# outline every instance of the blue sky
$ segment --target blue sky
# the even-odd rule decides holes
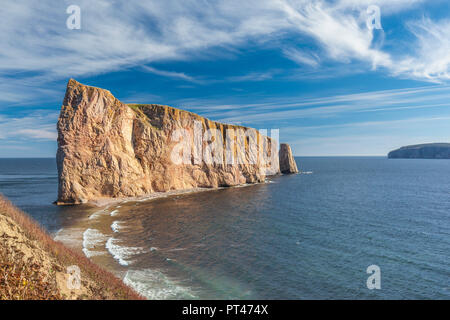
[[[261,129],[280,129],[280,141],[290,143],[296,155],[384,155],[392,149],[409,144],[450,141],[450,6],[448,1],[392,0],[342,0],[332,1],[270,0],[179,1],[171,0],[133,1],[18,1],[4,2],[0,14],[0,157],[54,157],[56,152],[56,124],[67,81],[71,77],[83,83],[108,89],[123,102],[160,103],[186,109],[215,120],[245,125]],[[81,30],[71,30],[66,27],[68,5],[78,5],[81,9]],[[369,29],[366,24],[368,5],[380,6],[382,30]]]

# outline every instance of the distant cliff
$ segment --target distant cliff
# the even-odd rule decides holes
[[[58,122],[58,141],[57,162],[59,178],[58,204],[77,204],[107,198],[135,197],[158,192],[198,188],[212,188],[252,183],[263,182],[266,176],[280,173],[279,158],[290,159],[293,155],[278,154],[277,142],[263,135],[254,129],[211,121],[196,114],[167,106],[155,105],[124,104],[117,99],[107,90],[83,85],[72,79],[68,83],[65,97]],[[282,152],[291,152],[289,148]]]
[[[450,159],[450,143],[432,143],[430,144],[424,144],[414,145],[402,147],[396,150],[389,152],[388,158],[414,158],[421,159]]]

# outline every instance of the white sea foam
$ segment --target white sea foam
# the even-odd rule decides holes
[[[117,210],[113,210],[110,214],[112,216],[116,216],[119,212],[119,210],[115,209]]]
[[[313,171],[301,171],[300,174],[313,174]]]
[[[148,299],[153,300],[176,299],[193,299],[197,298],[189,287],[182,286],[176,281],[170,279],[158,270],[145,269],[143,270],[128,270],[123,280],[125,284],[126,284],[133,288]]]
[[[88,219],[91,220],[99,218],[101,216],[106,214],[106,209],[102,209],[102,210],[97,211],[90,215]]]
[[[96,229],[93,229],[89,228],[83,232],[83,248],[82,250],[84,253],[88,258],[94,256],[98,255],[102,255],[105,253],[104,252],[96,250],[99,247],[103,245],[103,244],[106,240],[106,236]]]
[[[120,231],[122,228],[123,230],[123,224],[119,221],[114,221],[111,225],[111,227],[112,231],[116,233]]]
[[[70,247],[75,248],[79,248],[82,244],[82,240],[83,242],[82,236],[84,229],[80,228],[62,228],[57,231],[53,237],[55,241],[59,241]]]
[[[112,237],[111,237],[107,240],[106,244],[106,248],[110,253],[119,263],[120,264],[124,266],[127,266],[133,263],[132,259],[131,261],[132,256],[138,254],[143,253],[146,251],[141,247],[132,247],[122,246],[118,244],[118,240]]]

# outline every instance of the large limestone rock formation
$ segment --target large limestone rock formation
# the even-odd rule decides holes
[[[58,141],[57,162],[59,178],[59,184],[57,204],[76,204],[107,198],[136,197],[157,192],[205,187],[210,188],[251,183],[263,182],[266,176],[278,174],[280,170],[276,141],[262,135],[254,129],[215,122],[186,111],[166,106],[156,105],[127,105],[120,102],[107,90],[83,85],[72,79],[68,83],[58,123]]]
[[[280,170],[282,173],[287,174],[298,173],[298,171],[296,163],[292,154],[291,147],[287,144],[280,144],[279,157]]]
[[[0,194],[0,300],[52,300],[56,299],[75,300],[135,300],[143,298],[139,295],[112,274],[95,264],[83,254],[68,248],[60,242],[56,241],[36,222],[28,215],[12,205],[9,201]],[[78,288],[77,284],[76,276],[77,272],[81,277]]]

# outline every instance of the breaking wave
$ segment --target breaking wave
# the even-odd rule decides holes
[[[102,255],[104,254],[104,252],[98,250],[98,247],[103,245],[106,240],[106,236],[96,229],[93,229],[89,228],[83,232],[83,248],[82,250],[85,255],[89,258],[93,256]]]
[[[135,254],[145,253],[145,250],[141,247],[132,247],[122,246],[116,243],[120,240],[110,237],[107,241],[105,247],[114,258],[123,266],[127,266],[133,263],[131,259]]]
[[[194,299],[198,297],[193,293],[191,288],[180,285],[178,282],[170,279],[159,270],[144,269],[142,270],[128,270],[123,280],[125,283],[147,298],[153,300],[176,299]]]

